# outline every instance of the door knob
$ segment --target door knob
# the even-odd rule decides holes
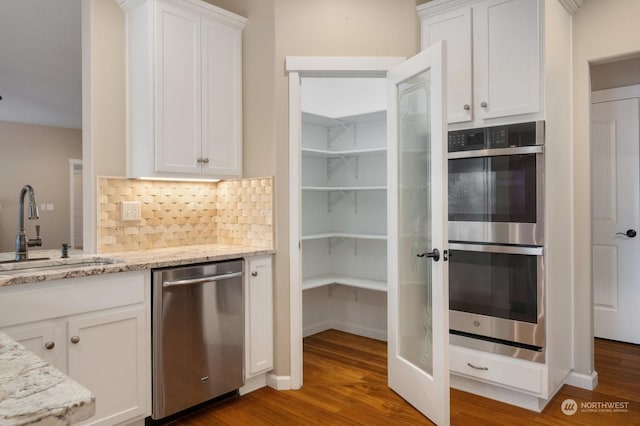
[[[617,235],[621,235],[629,237],[627,238],[632,238],[636,237],[637,233],[634,229],[629,229],[625,232],[619,232],[615,234]]]
[[[417,254],[417,257],[423,257],[432,258],[433,260],[437,262],[440,258],[440,251],[436,248],[434,248],[432,252],[426,252],[421,254]]]

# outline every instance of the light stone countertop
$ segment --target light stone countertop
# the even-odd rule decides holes
[[[43,426],[72,424],[90,417],[95,413],[94,395],[0,331],[0,426],[14,426],[36,423]],[[156,249],[143,251],[89,255],[72,250],[68,259],[60,259],[60,250],[31,250],[29,254],[31,261],[17,265],[13,263],[0,263],[0,288],[17,285],[69,278],[84,277],[104,274],[182,265],[272,254],[274,250],[243,246],[212,244]],[[116,262],[97,265],[93,264],[69,268],[70,264],[81,265],[84,261],[97,262]],[[0,253],[0,261],[13,259],[15,253]],[[19,269],[25,266],[34,267],[29,270]],[[37,258],[50,258],[45,260],[33,260]]]
[[[89,418],[95,414],[95,399],[92,393],[0,331],[0,426],[15,426],[36,424],[46,426],[69,425]]]
[[[218,244],[185,246],[130,252],[95,254],[81,254],[72,251],[69,258],[65,259],[60,258],[60,250],[30,250],[29,255],[31,260],[27,262],[21,262],[18,266],[14,263],[0,263],[0,287],[60,279],[82,277],[112,273],[200,263],[271,254],[276,252],[272,249],[265,249],[253,247]],[[0,253],[0,261],[13,259],[15,253]],[[37,258],[50,258],[45,260],[32,260]],[[85,265],[78,262],[93,262]],[[18,269],[27,266],[31,269]],[[79,266],[70,267],[74,263]]]

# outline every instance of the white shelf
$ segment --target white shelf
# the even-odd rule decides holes
[[[327,127],[337,126],[356,123],[386,120],[386,111],[375,111],[352,116],[338,117],[330,117],[303,111],[302,114],[302,123],[311,124]]]
[[[302,155],[307,157],[324,158],[342,157],[351,156],[358,156],[373,155],[384,154],[387,152],[387,148],[381,147],[383,148],[378,148],[358,149],[335,151],[329,150],[324,150],[308,148],[302,148]]]
[[[383,191],[388,188],[385,186],[356,186],[334,187],[310,186],[303,186],[302,189],[304,191],[340,191],[344,192],[349,191]]]
[[[388,236],[380,234],[360,233],[338,232],[328,232],[326,233],[321,233],[305,235],[302,238],[302,240],[311,240],[333,238],[348,238],[357,239],[380,240],[386,240]]]
[[[308,279],[304,279],[302,287],[305,290],[335,284],[345,285],[353,287],[378,291],[387,292],[387,282],[370,280],[339,275],[325,275],[323,276],[313,277]]]

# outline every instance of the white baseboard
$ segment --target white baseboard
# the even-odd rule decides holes
[[[261,374],[257,376],[249,378],[245,380],[245,384],[239,390],[239,395],[244,395],[266,386],[267,386],[266,372],[265,374]]]
[[[456,374],[450,374],[450,387],[478,395],[487,398],[499,401],[537,412],[541,412],[548,401],[526,393],[486,383],[470,378],[459,376]]]
[[[356,324],[336,321],[333,321],[330,328],[341,331],[377,340],[383,341],[387,341],[387,334],[386,330],[379,330],[361,326]]]
[[[574,371],[570,372],[567,376],[565,380],[565,384],[588,390],[594,390],[598,383],[598,374],[595,370],[589,375],[582,374]]]
[[[266,385],[276,390],[291,390],[291,376],[279,376],[272,373],[267,373],[266,378]]]
[[[333,329],[361,336],[383,341],[387,341],[387,334],[386,330],[381,330],[370,328],[355,324],[339,321],[327,321],[303,327],[303,337],[307,337],[311,335],[319,333],[326,330]]]
[[[325,321],[327,322],[323,322],[310,325],[304,327],[303,330],[303,338],[315,334],[328,330],[332,328],[332,321]]]

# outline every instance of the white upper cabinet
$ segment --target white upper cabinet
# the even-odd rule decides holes
[[[217,178],[238,177],[242,175],[242,32],[246,19],[198,0],[179,0],[175,1],[145,0],[141,1],[125,0],[120,3],[127,14],[128,133],[127,172],[128,177],[168,177],[172,178],[205,177]]]
[[[481,126],[496,124],[492,119],[525,114],[535,114],[541,112],[540,94],[541,90],[540,62],[540,8],[538,0],[489,0],[472,2],[468,1],[430,2],[420,7],[423,49],[441,40],[447,40],[447,59],[448,123],[465,123]]]
[[[466,122],[473,120],[473,112],[471,106],[473,102],[472,44],[471,23],[472,12],[470,7],[465,7],[458,10],[422,20],[422,47],[423,49],[445,39],[447,43],[447,84],[448,96],[447,101],[448,123]]]

